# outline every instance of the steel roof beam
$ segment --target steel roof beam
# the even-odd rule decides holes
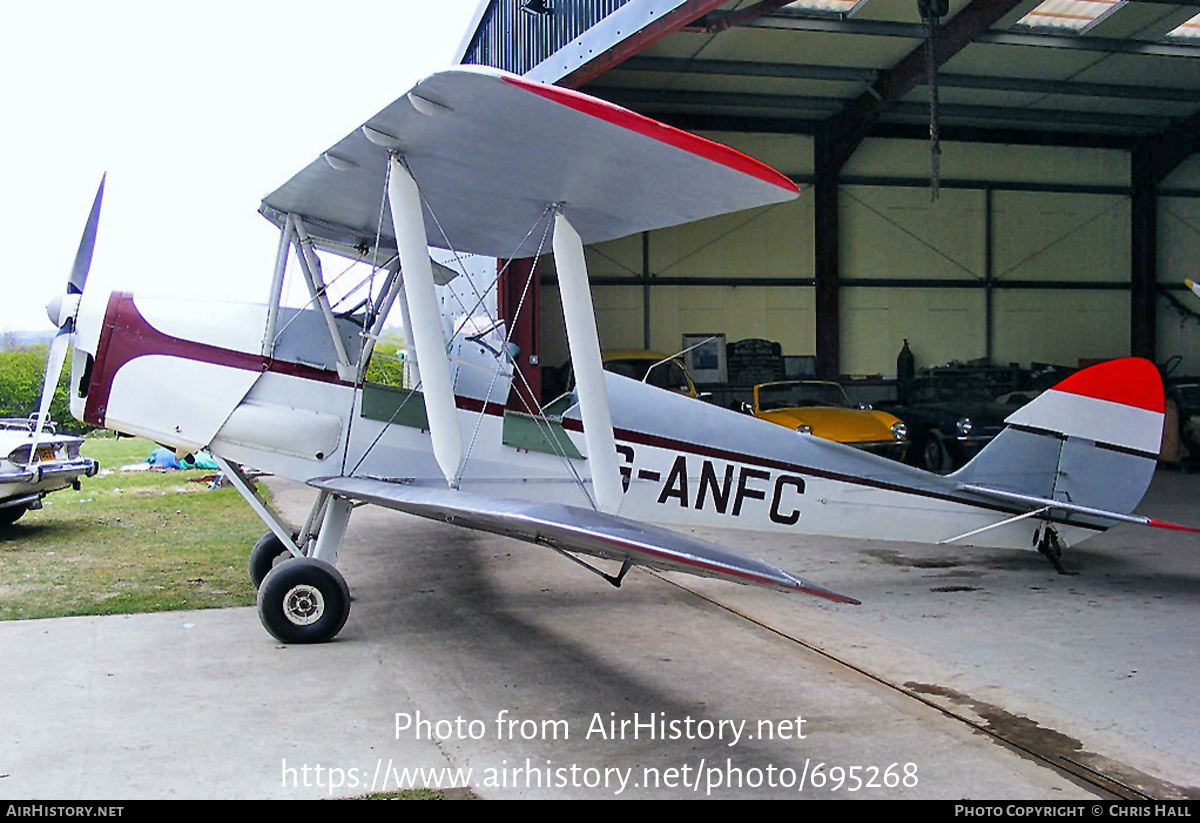
[[[1050,34],[1031,30],[1025,31],[982,31],[974,39],[977,43],[1077,50],[1098,52],[1193,58],[1200,57],[1200,46],[1186,43],[1164,42],[1091,36]],[[924,30],[922,24],[847,18],[812,17],[776,12],[741,24],[748,27],[881,37],[896,37],[914,40],[923,40]]]
[[[860,82],[874,83],[881,71],[869,68],[857,68],[838,65],[823,65],[764,62],[748,60],[718,60],[687,58],[636,56],[626,61],[619,67],[619,71],[653,72],[775,78]]]
[[[687,0],[679,6],[588,61],[574,71],[558,80],[555,84],[569,88],[577,88],[614,67],[634,55],[687,25],[692,21],[707,14],[722,5],[727,0]]]
[[[1143,165],[1141,180],[1156,187],[1185,160],[1200,147],[1200,111],[1181,122],[1146,140],[1134,150],[1134,162]]]
[[[1137,139],[1137,135],[1099,134],[1093,131],[1080,131],[1053,129],[1043,122],[1027,128],[1016,128],[952,125],[943,125],[941,135],[944,142],[978,143],[1009,145],[1026,145],[1123,150],[1131,150]],[[686,131],[794,134],[813,135],[821,125],[821,121],[801,118],[738,115],[699,114],[692,112],[655,111],[652,117]],[[882,122],[872,129],[872,137],[908,140],[927,140],[928,124]]]
[[[666,116],[671,110],[690,109],[698,113],[724,109],[740,112],[755,110],[783,113],[793,112],[802,118],[843,111],[845,105],[840,98],[809,96],[756,94],[733,92],[683,91],[635,88],[589,88],[595,96],[655,117]],[[998,123],[1034,123],[1052,127],[1092,127],[1116,133],[1157,133],[1168,127],[1171,121],[1169,117],[1106,112],[1024,108],[1020,109],[966,104],[941,104],[941,116],[946,121],[973,121]],[[919,102],[898,102],[888,107],[887,114],[908,120],[928,118],[928,106]]]
[[[618,69],[622,71],[651,72],[826,81],[874,84],[882,73],[876,69],[827,65],[801,64],[739,60],[718,60],[637,56],[625,61]],[[1107,98],[1193,102],[1200,102],[1200,88],[1160,87],[1135,85],[1091,83],[961,74],[939,74],[939,85],[946,87]]]
[[[925,46],[923,42],[883,74],[877,82],[848,106],[832,125],[837,137],[837,145],[832,147],[835,153],[825,160],[839,170],[854,152],[871,127],[888,109],[896,104],[916,86],[925,81],[927,68]],[[1018,6],[1022,0],[973,0],[941,26],[934,62],[940,67],[989,28]]]
[[[715,11],[709,13],[690,24],[684,29],[690,31],[701,31],[711,34],[718,33],[734,26],[745,25],[788,4],[792,0],[763,0],[755,5],[742,10],[721,12]]]

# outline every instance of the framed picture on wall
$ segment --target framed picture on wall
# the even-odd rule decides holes
[[[725,334],[683,334],[684,362],[695,383],[727,383],[726,340]]]

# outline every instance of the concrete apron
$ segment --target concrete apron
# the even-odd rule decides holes
[[[959,798],[1066,799],[1094,797],[1094,792],[937,710],[941,705],[987,728],[1029,734],[1077,759],[1119,771],[1158,797],[1194,796],[1200,761],[1200,721],[1190,709],[1189,684],[1196,682],[1197,545],[1194,536],[1122,527],[1069,551],[1064,561],[1078,576],[1058,576],[1037,553],[710,532],[702,533],[865,601],[857,608],[681,576],[672,578],[783,632],[771,632],[662,579],[635,571],[619,590],[543,548],[365,507],[354,513],[339,564],[355,599],[349,622],[335,643],[281,647],[261,628],[253,608],[0,623],[0,796],[11,798],[308,798],[357,795],[415,783],[468,786],[481,797]],[[1170,473],[1158,480],[1141,512],[1189,524],[1200,479]],[[312,496],[305,487],[273,481],[279,507],[298,522]],[[782,635],[789,635],[880,676],[882,684]]]

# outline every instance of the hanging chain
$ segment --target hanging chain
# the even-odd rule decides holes
[[[918,8],[925,26],[926,36],[927,76],[930,95],[930,121],[929,125],[931,176],[930,186],[932,202],[939,198],[940,180],[940,158],[941,154],[939,128],[939,98],[937,74],[937,49],[940,17],[946,15],[948,4],[942,0],[918,0]]]

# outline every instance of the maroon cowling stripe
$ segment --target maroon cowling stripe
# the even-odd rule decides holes
[[[86,422],[99,426],[104,425],[114,377],[123,366],[142,356],[163,355],[244,370],[262,372],[270,371],[322,382],[348,385],[335,372],[196,342],[168,335],[153,327],[141,314],[130,293],[114,292],[110,296],[99,340],[84,416]]]
[[[334,371],[196,342],[166,334],[155,328],[140,313],[130,293],[114,292],[110,297],[102,327],[83,418],[92,425],[104,426],[114,377],[121,368],[138,357],[154,355],[169,356],[249,371],[276,373],[324,383],[353,386]],[[504,414],[504,405],[496,403],[485,403],[473,398],[456,396],[456,405],[462,409],[500,416]]]

